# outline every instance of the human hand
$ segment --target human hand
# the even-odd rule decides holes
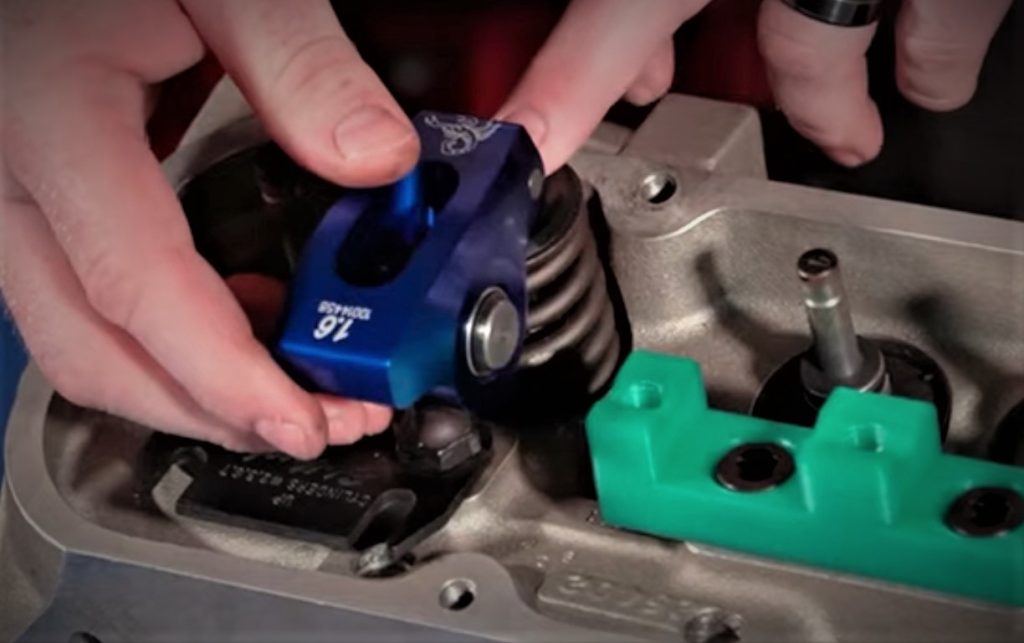
[[[162,429],[247,450],[276,448],[301,457],[315,456],[326,443],[348,442],[385,426],[390,413],[381,407],[304,393],[280,371],[257,341],[230,290],[195,252],[180,208],[144,138],[144,125],[160,82],[198,62],[208,45],[239,84],[274,138],[299,162],[331,181],[356,186],[386,183],[414,164],[419,146],[411,126],[343,34],[324,0],[282,3],[271,0],[152,0],[102,0],[85,5],[48,0],[13,0],[2,5],[3,42],[2,185],[0,288],[39,366],[59,391],[80,404],[102,408]],[[609,106],[622,96],[642,105],[667,92],[673,71],[671,32],[703,6],[705,0],[649,0],[639,12],[635,4],[613,0],[576,0],[500,114],[525,125],[537,141],[549,171],[558,167],[581,145]],[[820,25],[773,0],[762,8],[761,41],[780,105],[798,128],[842,163],[855,164],[874,155],[882,138],[877,113],[866,94],[862,55],[874,27],[846,30]],[[902,58],[901,87],[913,100],[934,108],[952,108],[969,98],[987,43],[1011,0],[985,0],[952,30],[957,0],[907,0],[901,18]]]
[[[418,141],[409,122],[342,32],[326,0],[148,0],[99,0],[86,3],[55,0],[14,0],[0,4],[3,44],[0,149],[3,158],[0,221],[0,290],[37,364],[57,390],[73,402],[106,410],[160,429],[242,450],[278,449],[298,457],[314,457],[329,443],[346,443],[387,426],[391,411],[379,406],[306,393],[287,377],[253,336],[250,324],[229,287],[195,251],[184,215],[147,143],[144,126],[161,82],[197,63],[209,46],[245,94],[271,135],[300,163],[331,181],[355,187],[391,182],[411,167],[418,157]],[[240,295],[254,290],[252,280],[235,282]]]
[[[673,74],[672,32],[704,6],[708,0],[646,0],[642,3],[613,0],[575,0],[498,115],[525,125],[539,145],[548,172],[560,167],[586,139],[611,105],[622,97],[636,104],[651,103],[669,90]],[[853,28],[830,26],[803,15],[778,0],[763,0],[759,18],[759,43],[777,104],[797,131],[821,147],[837,163],[855,167],[876,157],[884,138],[880,116],[867,91],[867,68],[864,55],[876,30],[876,25]],[[971,100],[988,44],[1013,0],[903,0],[896,26],[896,78],[901,91],[911,102],[936,111],[956,109]]]

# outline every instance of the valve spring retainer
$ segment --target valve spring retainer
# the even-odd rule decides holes
[[[527,333],[520,361],[520,368],[533,369],[570,356],[582,366],[586,374],[586,393],[592,394],[602,389],[614,372],[619,360],[621,343],[605,271],[598,254],[597,244],[590,224],[580,179],[570,168],[564,167],[545,181],[540,212],[531,231],[527,262],[527,288],[529,299],[527,317]]]

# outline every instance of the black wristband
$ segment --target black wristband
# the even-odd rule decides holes
[[[881,10],[882,0],[783,0],[788,6],[813,19],[832,25],[848,27],[857,27],[871,24],[877,20]]]

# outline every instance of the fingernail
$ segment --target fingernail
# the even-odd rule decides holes
[[[277,419],[261,419],[255,423],[254,430],[260,437],[273,446],[292,455],[299,457],[312,458],[319,454],[323,446],[316,438],[311,431],[293,422]]]
[[[363,403],[367,420],[367,433],[372,435],[382,432],[390,426],[393,418],[393,412],[390,407],[369,403]]]
[[[360,404],[352,401],[323,399],[321,404],[328,422],[328,439],[331,444],[349,444],[359,439],[362,435],[362,428],[365,424],[365,413]]]
[[[511,112],[506,116],[499,118],[501,120],[518,123],[525,127],[535,145],[539,147],[544,141],[547,135],[548,125],[546,120],[540,112],[532,108],[525,108]]]
[[[334,133],[336,146],[342,156],[347,159],[353,159],[380,154],[405,144],[414,137],[415,133],[407,122],[402,121],[391,112],[379,106],[364,106],[347,115],[336,128]]]
[[[653,102],[662,96],[663,92],[654,83],[644,82],[644,83],[632,86],[627,90],[626,99],[631,103],[637,106],[645,106]]]
[[[856,167],[864,164],[870,159],[859,152],[850,150],[834,150],[831,154],[832,158],[838,163],[847,167]]]

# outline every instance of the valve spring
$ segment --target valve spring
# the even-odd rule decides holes
[[[600,390],[615,371],[620,353],[620,340],[604,268],[599,258],[596,241],[589,223],[580,180],[567,166],[545,180],[541,210],[530,236],[530,249],[527,261],[527,289],[529,297],[526,337],[520,363],[521,368],[537,368],[550,362],[557,356],[572,351],[582,365],[587,377],[586,387],[588,394]]]

